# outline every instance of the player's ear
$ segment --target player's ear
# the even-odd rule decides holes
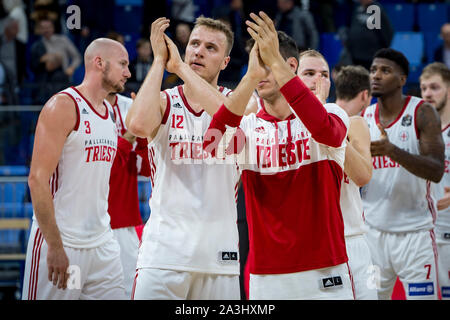
[[[225,57],[222,63],[221,70],[224,70],[227,66],[230,60],[230,56],[228,55],[229,56]]]
[[[289,57],[286,61],[289,65],[292,71],[295,73],[297,72],[298,66],[299,64],[297,58],[293,57]]]

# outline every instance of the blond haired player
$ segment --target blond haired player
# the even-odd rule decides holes
[[[124,46],[113,40],[101,38],[93,41],[85,50],[85,78],[79,86],[69,88],[53,96],[42,109],[37,125],[29,179],[29,184],[34,212],[32,227],[27,252],[23,292],[23,299],[125,299],[119,246],[113,235],[110,225],[110,218],[107,212],[110,170],[117,150],[117,128],[114,120],[112,107],[105,99],[109,93],[122,90],[125,83],[130,76],[128,65],[128,54]]]
[[[230,59],[229,54],[233,44],[233,33],[225,24],[213,19],[201,17],[197,19],[186,48],[184,62],[179,57],[179,53],[164,33],[169,25],[169,19],[159,18],[152,23],[151,42],[154,54],[153,64],[128,113],[125,123],[129,131],[136,136],[148,138],[151,169],[152,195],[150,201],[151,215],[144,229],[138,256],[133,299],[240,299],[236,194],[239,177],[236,164],[216,164],[208,161],[212,158],[202,151],[203,135],[210,123],[213,115],[231,90],[217,86],[219,74],[227,65]],[[160,92],[161,83],[165,67],[185,81],[183,85]],[[213,89],[212,98],[205,94],[199,97],[193,93],[200,82]],[[171,43],[170,60],[166,41]]]
[[[422,72],[420,79],[420,86],[423,99],[435,108],[440,116],[441,122],[442,136],[445,146],[445,169],[444,176],[440,182],[436,187],[437,212],[437,216],[435,224],[435,230],[438,255],[438,267],[439,283],[441,291],[442,299],[450,299],[450,176],[449,172],[450,154],[450,71],[446,65],[442,63],[435,62],[426,66]]]

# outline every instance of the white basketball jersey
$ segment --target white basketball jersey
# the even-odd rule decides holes
[[[431,183],[414,175],[386,156],[372,157],[373,163],[373,175],[371,181],[362,188],[362,195],[365,221],[371,226],[377,229],[388,232],[405,232],[423,230],[429,230],[433,228],[436,212]],[[395,121],[385,128],[386,132],[391,143],[412,154],[420,155],[419,148],[418,132],[416,126],[416,111],[423,101],[418,97],[408,96],[405,101],[405,105]],[[379,121],[379,112],[378,103],[368,107],[363,115],[367,122],[370,130],[371,141],[379,140],[381,134],[377,125]]]
[[[203,135],[209,127],[212,117],[204,111],[196,113],[185,99],[182,85],[165,91],[168,103],[161,125],[154,139],[149,144],[149,154],[151,170],[152,195],[149,201],[151,212],[150,217],[144,228],[138,259],[137,268],[145,267],[219,274],[239,274],[238,239],[236,199],[239,175],[235,162],[228,164],[216,164],[208,153],[203,151]],[[231,90],[225,89],[223,93],[228,94]]]
[[[108,207],[109,180],[111,167],[116,153],[117,145],[117,130],[114,120],[111,106],[105,99],[104,104],[106,108],[105,114],[100,115],[75,87],[64,89],[58,94],[65,94],[71,97],[75,103],[78,119],[75,129],[70,133],[66,140],[56,169],[50,181],[51,190],[53,195],[56,222],[64,245],[68,247],[79,248],[92,248],[100,246],[112,238],[113,234],[110,227],[110,217],[107,211]]]
[[[440,182],[436,185],[435,189],[436,201],[442,199],[444,195],[444,187],[450,187],[450,174],[449,170],[450,158],[450,123],[442,131],[442,135],[445,146],[445,170],[444,175]],[[435,225],[435,231],[438,241],[443,239],[449,241],[450,239],[450,207],[446,208],[447,209],[437,211],[437,215]]]
[[[122,95],[118,94],[116,94],[116,98],[115,102],[113,106],[114,114],[118,131],[121,136],[125,133],[127,129],[125,125],[125,120],[128,112],[131,107],[133,101],[132,99]]]
[[[342,180],[341,189],[340,202],[344,224],[344,234],[347,238],[347,236],[352,236],[365,233],[364,223],[363,218],[363,207],[359,189],[359,188],[344,172],[343,182]]]

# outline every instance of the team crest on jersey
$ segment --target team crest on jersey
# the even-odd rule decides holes
[[[405,115],[402,119],[401,125],[406,127],[411,125],[412,121],[412,116],[410,114],[406,114],[408,115]]]
[[[404,142],[408,141],[409,137],[409,135],[407,131],[401,131],[399,135],[400,140],[403,142]]]
[[[255,132],[260,133],[265,133],[265,130],[263,126],[260,127],[256,128],[255,127]]]

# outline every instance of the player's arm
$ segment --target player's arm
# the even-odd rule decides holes
[[[366,185],[370,180],[372,176],[372,159],[370,151],[370,134],[368,126],[365,120],[359,116],[350,117],[350,124],[348,136],[349,142],[347,145],[345,155],[344,170],[348,177],[359,187]]]
[[[159,18],[152,23],[150,39],[154,55],[154,59],[152,65],[137,94],[127,115],[125,122],[127,128],[132,135],[143,138],[151,138],[158,129],[161,124],[167,103],[165,94],[160,92],[163,77],[168,54],[166,44],[164,38],[164,32],[169,25],[169,20],[164,18]]]
[[[387,134],[380,124],[378,126],[381,132],[380,140],[371,142],[371,152],[372,156],[388,156],[414,175],[424,179],[432,181],[436,183],[440,181],[444,173],[445,165],[444,166],[445,148],[442,137],[440,119],[436,110],[430,104],[424,103],[418,107],[416,118],[416,124],[419,135],[419,145],[420,155],[415,155],[399,148],[390,142]]]
[[[248,31],[252,37],[258,44],[261,57],[264,63],[270,67],[283,95],[298,117],[304,124],[317,142],[333,147],[337,147],[341,146],[347,134],[348,116],[342,112],[340,116],[332,113],[328,113],[321,102],[309,89],[294,73],[281,55],[279,49],[278,36],[274,26],[273,22],[264,12],[260,12],[260,17],[254,14],[250,15],[255,22],[246,21]]]
[[[42,109],[38,121],[36,129],[32,158],[28,180],[34,212],[40,229],[48,246],[47,260],[48,266],[48,278],[54,285],[58,284],[58,288],[65,288],[68,277],[66,273],[69,263],[56,222],[53,201],[49,181],[57,166],[66,138],[75,127],[77,122],[77,115],[73,101],[70,97],[60,94],[51,98]]]
[[[232,94],[228,99],[228,101],[224,103],[214,115],[207,132],[205,135],[203,145],[207,152],[213,149],[210,144],[217,145],[223,134],[226,130],[226,126],[235,127],[239,126],[241,120],[244,114],[247,109],[248,103],[259,81],[267,75],[267,70],[259,58],[258,45],[255,43],[249,55],[249,61],[247,71]],[[239,129],[235,138],[241,141],[232,140],[234,145],[238,145],[243,146],[243,140],[246,136]]]

